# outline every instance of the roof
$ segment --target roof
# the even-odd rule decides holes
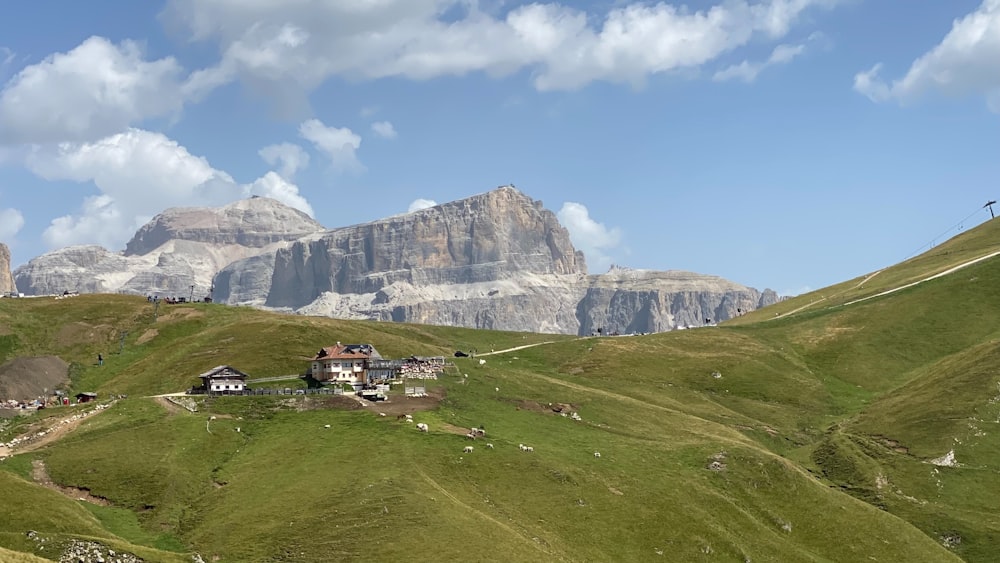
[[[249,375],[229,365],[220,365],[222,366],[217,366],[198,376],[203,379],[210,378],[233,378],[246,379]]]
[[[76,395],[74,396],[79,397],[84,396],[88,397],[95,398],[97,397],[97,393],[93,392],[83,392]]]
[[[335,346],[327,347],[322,348],[310,361],[335,360],[372,359],[381,359],[381,355],[375,349],[371,344],[349,344],[343,345],[339,344]]]

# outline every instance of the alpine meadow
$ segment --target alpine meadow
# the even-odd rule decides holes
[[[739,561],[992,561],[1000,549],[1000,526],[993,501],[1000,492],[1000,379],[997,375],[1000,293],[1000,222],[990,221],[903,263],[711,326],[638,336],[581,337],[310,317],[208,303],[155,306],[142,297],[101,294],[0,300],[0,360],[57,355],[70,364],[67,396],[95,391],[97,400],[4,420],[0,440],[7,444],[0,479],[5,516],[0,525],[4,561],[54,560],[86,541],[146,561]],[[449,364],[438,379],[427,381],[427,397],[413,398],[394,385],[384,403],[305,393],[318,382],[299,377],[317,349],[338,342],[374,343],[384,357],[444,356]],[[253,386],[281,392],[273,395],[159,397],[195,387],[200,373],[228,363],[256,378],[290,377]],[[486,436],[470,441],[467,429],[481,428]],[[479,354],[454,358],[455,350],[480,350]]]

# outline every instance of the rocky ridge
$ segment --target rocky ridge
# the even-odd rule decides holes
[[[241,201],[219,209],[171,209],[140,229],[122,254],[95,247],[70,247],[37,258],[15,271],[18,287],[27,293],[59,293],[63,291],[151,293],[185,295],[191,285],[211,292],[215,300],[292,312],[346,318],[449,325],[491,329],[586,334],[598,331],[629,333],[665,331],[719,321],[778,301],[778,296],[769,289],[763,292],[714,276],[676,271],[659,272],[615,267],[605,274],[587,275],[584,255],[573,247],[568,233],[553,213],[510,185],[483,194],[364,224],[326,230],[306,216],[273,200],[262,198]]]

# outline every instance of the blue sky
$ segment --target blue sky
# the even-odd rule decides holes
[[[253,194],[271,196],[310,213],[326,227],[345,226],[479,193],[509,182],[559,215],[595,273],[613,263],[647,269],[696,271],[790,294],[825,286],[890,265],[989,218],[982,205],[1000,192],[1000,0],[913,3],[896,0],[748,0],[673,2],[590,1],[560,4],[481,0],[273,0],[170,0],[166,2],[55,3],[22,3],[9,7],[0,23],[0,239],[12,248],[15,266],[56,247],[95,243],[117,250],[151,217],[169,206],[216,205]]]

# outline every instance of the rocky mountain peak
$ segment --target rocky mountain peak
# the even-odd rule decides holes
[[[182,240],[214,244],[233,244],[247,247],[260,248],[276,242],[293,240],[308,234],[323,231],[324,227],[306,214],[271,198],[254,196],[217,208],[186,207],[170,208],[155,217],[138,231],[126,246],[125,255],[145,255],[171,240]]]

